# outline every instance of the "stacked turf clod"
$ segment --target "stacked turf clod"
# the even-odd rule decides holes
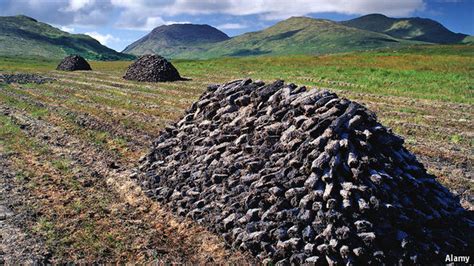
[[[249,80],[240,80],[219,86],[211,86],[187,112],[181,120],[165,130],[155,142],[152,151],[142,162],[139,178],[149,194],[179,215],[189,217],[222,235],[231,246],[248,251],[263,260],[286,263],[368,263],[443,263],[446,254],[467,254],[472,247],[472,220],[449,191],[438,183],[403,145],[403,140],[376,121],[376,116],[362,106],[324,90],[310,90],[280,81],[267,85]]]
[[[35,74],[26,73],[6,74],[1,74],[0,72],[0,83],[4,83],[9,84],[14,83],[23,84],[32,83],[41,84],[54,81],[54,79],[53,78],[45,77]]]
[[[57,67],[57,70],[67,71],[88,70],[92,70],[90,66],[86,60],[82,57],[78,55],[71,55],[64,58]]]
[[[176,81],[182,79],[176,68],[168,61],[164,58],[158,55],[145,55],[140,57],[137,61],[130,65],[123,79],[132,80],[146,82],[157,82]]]

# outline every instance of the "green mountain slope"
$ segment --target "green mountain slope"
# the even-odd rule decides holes
[[[463,44],[474,45],[474,36],[468,36],[464,38],[462,42]]]
[[[191,52],[198,53],[203,51],[202,45],[224,41],[230,38],[226,34],[208,25],[182,24],[174,24],[172,25],[164,25],[156,28],[142,38],[128,46],[127,46],[123,52],[137,55],[150,54],[159,54],[166,57],[174,57],[184,52],[187,53]]]
[[[191,52],[184,52],[176,56],[179,58],[207,58],[225,56],[271,55],[314,54],[325,54],[375,49],[393,47],[398,47],[417,43],[394,38],[385,34],[378,33],[345,26],[333,21],[316,19],[305,17],[292,17],[264,30],[256,32],[248,33],[232,38],[228,40],[203,47],[199,53]]]
[[[351,20],[341,22],[341,24],[352,27],[365,30],[382,33],[401,39],[421,41],[442,44],[450,44],[461,43],[468,35],[453,32],[444,27],[443,25],[431,19],[419,18],[392,18],[379,14],[371,14]]]
[[[39,22],[34,19],[24,16],[9,16],[7,17],[0,17],[0,55],[29,57],[27,56],[37,56],[49,58],[62,58],[70,54],[78,54],[88,59],[99,60],[122,60],[133,59],[134,56],[117,52],[101,44],[90,36],[82,34],[72,34],[62,31],[47,24]]]

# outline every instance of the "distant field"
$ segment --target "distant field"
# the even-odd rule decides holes
[[[361,92],[385,95],[437,100],[462,103],[473,103],[474,98],[474,46],[462,46],[454,47],[450,49],[435,47],[416,48],[408,49],[404,52],[391,52],[387,51],[343,54],[325,56],[275,57],[261,57],[233,58],[204,61],[178,61],[177,64],[183,72],[191,77],[203,75],[221,77],[239,77],[246,76],[269,80],[280,78],[289,82]]]
[[[461,197],[465,208],[472,208],[474,189],[473,183],[474,139],[474,46],[432,46],[423,48],[412,48],[399,52],[387,51],[307,57],[256,57],[174,62],[181,74],[192,80],[158,84],[130,82],[121,78],[130,62],[91,62],[93,72],[60,72],[54,70],[58,62],[42,59],[0,58],[0,72],[37,72],[57,79],[56,83],[0,86],[0,170],[12,172],[15,177],[13,185],[28,191],[25,200],[10,191],[9,197],[0,200],[12,201],[18,199],[16,210],[28,213],[20,223],[29,230],[25,233],[39,239],[55,261],[147,261],[156,258],[194,262],[232,262],[241,259],[241,255],[224,249],[219,240],[200,227],[180,225],[139,193],[119,171],[134,168],[139,157],[145,154],[152,141],[166,124],[179,118],[183,112],[205,89],[208,84],[246,77],[271,81],[278,78],[301,85],[331,88],[341,95],[362,103],[377,113],[380,121],[405,138],[408,147],[440,181]]]
[[[461,45],[457,46],[423,46],[410,48],[400,51],[383,51],[342,54],[323,56],[261,57],[230,58],[206,60],[179,60],[174,63],[182,74],[196,80],[206,78],[216,82],[245,77],[251,77],[266,80],[283,79],[289,82],[361,92],[385,95],[437,100],[452,102],[473,104],[474,100],[474,46]],[[55,68],[57,62],[43,59],[0,58],[0,71],[47,71]],[[95,70],[114,71],[124,71],[130,62],[126,61],[117,62],[94,62]]]

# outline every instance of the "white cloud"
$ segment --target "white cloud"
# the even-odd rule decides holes
[[[407,16],[418,10],[424,10],[427,0],[339,0],[0,0],[0,15],[6,15],[25,14],[46,22],[59,25],[92,26],[98,26],[108,24],[112,24],[120,28],[145,30],[149,30],[157,26],[174,23],[176,19],[169,19],[182,15],[206,15],[213,14],[239,16],[258,15],[260,19],[270,20],[284,19],[293,16],[301,16],[313,13],[332,12],[355,15],[361,15],[371,13],[381,13],[391,16]],[[225,23],[222,27],[238,27],[235,22],[229,21],[227,26]],[[438,1],[461,1],[459,0],[434,0]]]
[[[122,8],[128,12],[141,13],[165,14],[172,16],[183,14],[193,15],[206,14],[214,14],[218,13],[238,16],[247,15],[260,15],[266,19],[283,19],[291,16],[306,15],[311,13],[332,12],[347,14],[357,14],[382,13],[391,16],[405,16],[410,14],[417,10],[424,10],[425,4],[423,0],[403,0],[391,1],[369,0],[260,0],[223,0],[219,1],[213,0],[185,0],[163,1],[139,0],[132,1],[120,0],[111,0],[112,5]]]
[[[167,21],[160,17],[148,17],[144,26],[139,28],[141,30],[150,30],[158,26],[164,25],[179,24],[184,24],[189,23],[191,22],[181,21]]]
[[[63,31],[71,33],[74,33],[75,29],[73,27],[63,26],[59,26],[58,28]]]
[[[61,10],[63,10],[68,12],[70,11],[75,12],[80,10],[88,6],[92,6],[95,4],[95,0],[69,0],[69,5],[65,8]]]
[[[142,12],[135,12],[135,10],[130,10],[122,13],[118,19],[118,21],[115,25],[116,27],[124,29],[145,31],[149,31],[157,27],[162,25],[181,24],[191,23],[187,21],[174,21],[166,20],[159,16],[147,16]]]
[[[240,29],[247,28],[247,26],[242,24],[236,23],[225,23],[227,24],[218,25],[217,28],[222,30],[231,29]]]
[[[117,42],[121,40],[115,37],[110,34],[101,34],[97,32],[87,32],[84,34],[88,35],[97,40],[102,44],[105,45],[109,44],[111,42]]]
[[[220,14],[237,16],[256,15],[265,20],[274,20],[285,19],[292,16],[301,16],[313,13],[332,12],[355,15],[359,14],[382,13],[391,16],[405,16],[409,15],[415,11],[424,9],[425,5],[424,0],[403,0],[391,1],[369,0],[253,0],[164,0],[160,1],[146,0],[110,0],[112,5],[121,10],[116,26],[120,28],[140,30],[149,30],[160,25],[171,24],[163,18],[163,14],[173,17],[179,15],[197,15]],[[228,23],[217,27],[223,29],[240,29],[245,26],[235,23]]]
[[[110,13],[116,8],[111,4],[110,0],[0,0],[0,15],[11,15],[24,14],[45,22],[60,25],[93,26],[105,25],[111,19]]]

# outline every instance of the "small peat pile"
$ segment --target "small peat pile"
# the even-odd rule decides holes
[[[176,68],[168,61],[164,58],[158,55],[145,55],[140,57],[137,61],[130,65],[123,79],[145,82],[161,82],[182,80],[182,79]]]
[[[0,83],[4,83],[8,84],[15,83],[21,84],[32,83],[41,84],[54,81],[55,79],[47,77],[44,77],[36,74],[22,73],[18,73],[16,74],[0,74]]]
[[[64,58],[57,67],[57,70],[69,71],[84,70],[92,70],[88,62],[82,57],[78,55],[71,55]]]
[[[381,264],[444,263],[446,254],[467,254],[472,246],[472,219],[450,192],[436,181],[403,145],[403,140],[377,122],[375,114],[358,104],[325,90],[310,90],[280,81],[267,85],[249,80],[239,80],[227,84],[211,86],[191,107],[180,121],[166,128],[154,143],[152,151],[142,159],[138,178],[148,194],[179,215],[191,218],[220,234],[232,247],[248,251],[265,262],[330,264],[339,263]]]

